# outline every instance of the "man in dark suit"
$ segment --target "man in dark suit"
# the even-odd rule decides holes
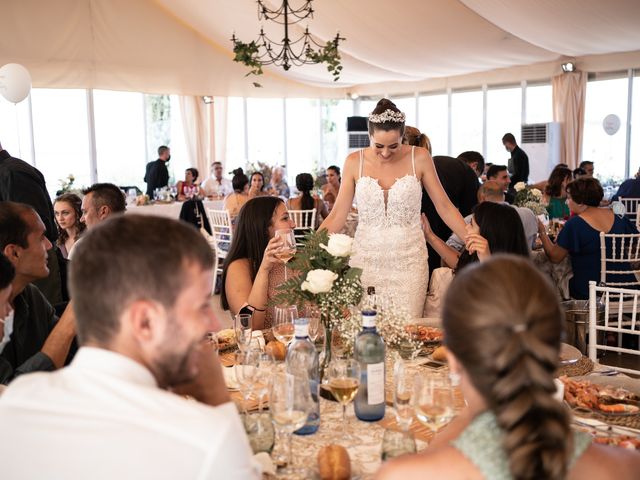
[[[457,207],[463,217],[469,215],[477,202],[477,193],[479,186],[477,174],[464,159],[445,156],[434,156],[433,159],[436,171],[444,190],[453,204]],[[423,190],[421,210],[427,217],[433,231],[436,235],[445,241],[450,237],[451,231],[444,221],[440,218],[432,201],[424,189]],[[429,259],[429,270],[432,271],[441,266],[440,256],[428,245]]]
[[[511,183],[514,185],[519,182],[528,183],[529,167],[528,155],[517,145],[515,138],[512,133],[507,133],[501,138],[506,150],[510,152],[511,156],[508,163],[508,171],[511,176]]]
[[[166,163],[170,161],[171,156],[169,147],[163,145],[158,148],[158,159],[147,164],[144,180],[147,184],[147,189],[146,193],[152,200],[155,189],[165,187],[168,185],[169,175]]]
[[[52,246],[48,254],[48,263],[49,275],[35,283],[52,305],[62,303],[61,277],[55,249],[55,244],[58,234],[54,218],[53,206],[47,190],[44,177],[39,170],[20,159],[11,156],[8,151],[4,150],[0,143],[0,201],[10,201],[24,203],[33,207],[46,227],[46,236]]]

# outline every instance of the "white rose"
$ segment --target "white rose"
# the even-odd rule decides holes
[[[526,185],[525,182],[519,182],[515,184],[514,188],[516,192],[522,191],[522,190],[526,189]]]
[[[351,255],[353,239],[349,236],[344,234],[331,234],[329,238],[328,245],[321,244],[320,247],[326,250],[327,252],[336,257],[345,257]]]
[[[305,281],[302,281],[301,288],[314,294],[329,292],[332,288],[334,281],[338,278],[337,274],[331,271],[322,269],[316,269],[308,272]]]
[[[535,197],[539,199],[542,197],[542,192],[538,189],[535,188],[531,190],[531,194]]]

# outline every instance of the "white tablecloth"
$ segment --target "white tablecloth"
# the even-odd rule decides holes
[[[157,203],[152,205],[138,206],[133,205],[127,206],[126,212],[140,214],[161,216],[178,219],[179,217],[183,202],[173,202],[175,203],[163,204]],[[205,200],[203,202],[206,210],[210,209],[219,210],[223,209],[224,200]]]

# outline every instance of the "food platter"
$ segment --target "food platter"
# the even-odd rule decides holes
[[[565,386],[564,393],[564,400],[577,412],[594,413],[606,416],[621,416],[640,415],[640,393],[635,381],[627,377],[608,377],[593,375],[578,377],[559,377]]]
[[[573,429],[587,433],[593,437],[593,442],[599,444],[619,447],[634,450],[640,450],[640,431],[628,428],[616,426],[612,426],[597,420],[588,418],[582,419],[573,419],[572,424]]]
[[[232,329],[224,329],[217,332],[218,351],[224,351],[232,349],[236,347],[237,343],[234,330]]]

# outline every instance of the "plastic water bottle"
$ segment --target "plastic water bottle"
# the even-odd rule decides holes
[[[385,345],[383,340],[376,330],[376,311],[372,309],[362,310],[363,329],[358,335],[355,344],[355,359],[359,362],[361,371],[360,383],[355,400],[355,413],[358,419],[365,421],[376,421],[382,419],[385,413]]]
[[[286,366],[287,372],[294,374],[296,373],[306,375],[309,379],[311,399],[313,404],[305,425],[293,433],[303,435],[315,433],[318,429],[320,424],[319,393],[319,368],[318,355],[314,345],[310,340],[308,336],[308,319],[304,318],[294,320],[295,336],[294,340],[290,345],[286,357]]]

